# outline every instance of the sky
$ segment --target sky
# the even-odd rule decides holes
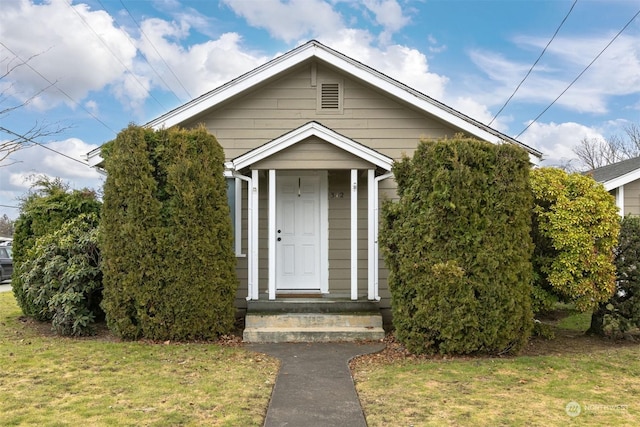
[[[568,165],[581,169],[572,149],[584,138],[606,138],[624,135],[624,126],[640,123],[640,21],[638,0],[141,0],[2,0],[0,11],[0,126],[23,136],[35,127],[44,127],[50,134],[34,139],[41,144],[18,151],[0,164],[0,213],[16,219],[20,199],[29,190],[34,176],[59,177],[72,187],[100,189],[105,178],[82,162],[86,153],[112,139],[130,123],[143,124],[312,39],[364,63],[544,153],[544,165]],[[0,130],[0,144],[12,136]]]

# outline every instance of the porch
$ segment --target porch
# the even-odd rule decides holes
[[[380,312],[378,233],[379,183],[392,177],[391,170],[393,160],[315,122],[306,125],[226,163],[226,176],[233,180],[236,233],[235,238],[244,297],[247,305],[244,339],[249,342],[370,340],[384,337]]]

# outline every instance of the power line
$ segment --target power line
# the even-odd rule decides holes
[[[578,75],[547,107],[537,116],[514,138],[517,139],[525,132],[552,106],[565,94],[573,85],[595,62],[604,52],[624,31],[635,19],[640,13],[640,9],[611,40],[596,56]]]
[[[162,108],[166,110],[166,108],[142,83],[138,78],[124,63],[113,51],[104,40],[71,4],[70,2],[67,2],[68,7],[81,19],[84,24],[97,38],[103,45],[121,65],[134,79],[138,84],[151,98],[155,100],[158,105]]]
[[[92,168],[89,164],[58,151],[47,146],[25,135],[20,134],[10,130],[0,125],[0,131],[13,135],[24,140],[32,143],[46,149],[71,160],[79,163],[85,166]]]
[[[141,33],[149,43],[170,72],[174,77],[178,83],[188,96],[190,100],[193,98],[189,92],[178,77],[170,66],[165,60],[153,43],[142,29],[129,10],[125,5],[122,0],[120,0],[121,5],[126,11]]]
[[[140,51],[144,60],[149,66],[164,85],[166,89],[172,93],[179,102],[183,102],[177,94],[173,90],[150,62],[144,54]],[[126,31],[122,31],[131,45],[137,51],[139,51],[135,44],[131,38]],[[122,28],[124,28],[117,20],[114,15],[112,17],[115,22]],[[107,10],[103,3],[99,0],[98,2],[102,8],[106,11]]]
[[[81,108],[88,114],[93,118],[100,123],[106,128],[115,134],[118,133],[109,126],[103,121],[91,112],[85,107],[74,99],[62,89],[55,84],[55,82],[52,82],[32,66],[29,62],[24,60],[15,52],[7,46],[0,40],[0,44],[18,59],[25,65],[44,80],[50,85],[54,87],[61,93],[66,96],[69,100],[77,106]]]
[[[565,16],[549,41],[533,64],[528,71],[524,77],[517,86],[513,92],[488,124],[489,127],[496,119],[515,95],[521,86],[531,73],[534,68],[540,60],[546,51],[549,46],[555,38],[561,28],[571,13],[577,3],[578,0],[575,0],[570,9]]]

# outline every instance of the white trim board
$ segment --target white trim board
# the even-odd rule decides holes
[[[526,148],[535,164],[541,158],[542,153],[524,144],[474,120],[467,116],[357,61],[314,40],[312,40],[229,82],[147,123],[146,126],[156,129],[180,124],[282,73],[313,58],[329,64],[347,74],[376,87],[385,92],[475,137],[494,143],[512,142]]]
[[[393,159],[340,134],[324,126],[317,122],[312,121],[277,138],[238,157],[227,163],[226,168],[234,170],[240,170],[250,166],[312,136],[317,137],[372,164],[387,171],[391,170],[393,163]]]

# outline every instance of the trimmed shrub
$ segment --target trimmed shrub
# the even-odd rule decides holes
[[[22,201],[20,214],[15,224],[15,231],[12,251],[14,268],[12,276],[12,288],[18,304],[25,315],[33,317],[39,320],[50,320],[44,313],[42,306],[34,303],[33,299],[25,292],[23,284],[23,275],[29,273],[29,267],[25,265],[30,261],[29,252],[34,246],[38,238],[43,237],[60,229],[66,222],[76,218],[83,213],[90,214],[99,214],[101,205],[93,191],[86,189],[69,191],[67,187],[61,180],[42,177],[34,185],[29,195]],[[32,283],[32,287],[37,285]]]
[[[82,214],[72,220],[65,223],[60,229],[39,238],[27,254],[28,261],[24,265],[23,283],[24,291],[38,311],[35,316],[43,320],[51,320],[53,328],[58,334],[76,336],[93,334],[95,321],[103,319],[103,313],[100,307],[102,296],[102,274],[100,270],[100,252],[98,246],[98,217],[96,213]]]
[[[575,173],[569,174],[558,168],[542,168],[532,171],[531,184],[534,196],[533,223],[532,235],[535,247],[533,259],[534,273],[534,312],[549,310],[557,300],[573,304],[581,311],[590,310],[611,297],[615,286],[615,267],[613,261],[613,252],[616,245],[619,231],[619,217],[614,199],[603,186],[588,176]]]
[[[104,288],[103,305],[111,331],[126,339],[146,338],[159,340],[207,339],[230,332],[234,321],[233,302],[237,286],[235,274],[235,257],[232,250],[232,232],[223,171],[224,156],[222,148],[203,126],[193,130],[175,129],[155,131],[133,126],[124,129],[110,145],[104,159],[108,176],[105,184],[102,229]]]
[[[616,288],[612,297],[607,301],[600,303],[593,314],[590,328],[587,332],[591,334],[618,336],[623,334],[634,328],[640,328],[640,217],[627,216],[622,219],[619,240],[615,253],[616,279]]]
[[[399,201],[385,203],[380,237],[382,250],[390,271],[389,284],[392,297],[393,319],[398,339],[413,353],[500,353],[517,352],[527,342],[532,326],[532,315],[530,303],[532,272],[530,260],[532,249],[530,233],[531,209],[531,193],[528,180],[530,166],[526,151],[511,145],[495,145],[471,139],[458,138],[437,142],[421,142],[412,159],[406,158],[394,166]]]

